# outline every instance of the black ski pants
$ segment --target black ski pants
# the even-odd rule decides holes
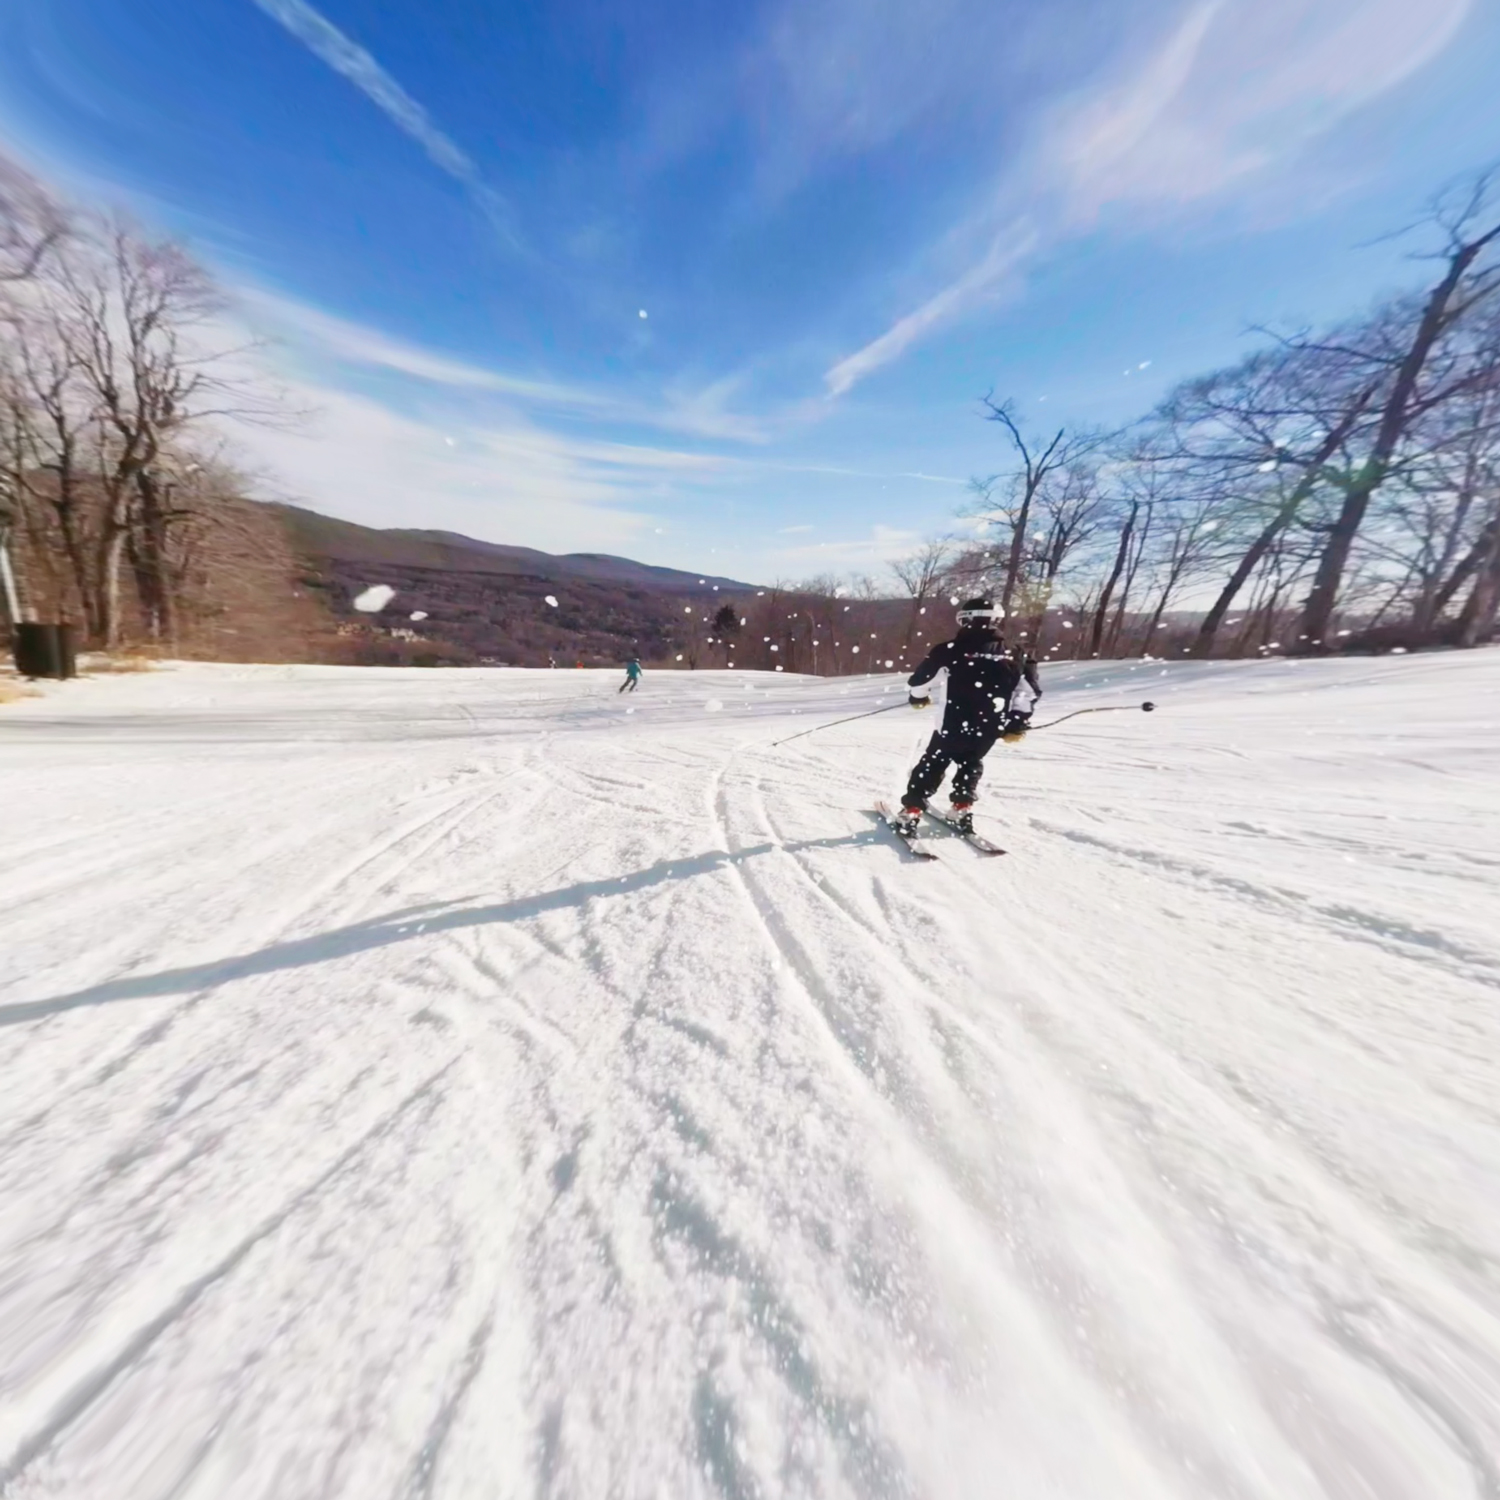
[[[973,802],[983,771],[983,760],[1001,734],[999,724],[954,730],[944,727],[934,733],[922,756],[913,769],[903,801],[906,807],[925,807],[940,785],[951,763],[956,767],[950,792],[953,801]]]

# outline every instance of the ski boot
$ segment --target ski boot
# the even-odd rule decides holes
[[[915,836],[920,826],[923,809],[918,806],[902,806],[893,819],[893,825],[898,833],[907,837]]]
[[[948,822],[958,831],[966,836],[974,833],[972,802],[950,801]]]

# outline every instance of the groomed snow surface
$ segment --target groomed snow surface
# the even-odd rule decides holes
[[[981,812],[1005,859],[945,839],[938,864],[913,863],[868,809],[896,792],[930,719],[905,709],[774,747],[794,730],[895,699],[897,680],[649,673],[636,696],[617,697],[615,673],[192,667],[63,685],[0,712],[0,1471],[7,1500],[344,1500],[930,1497],[934,1500],[1495,1500],[1500,1483],[1500,652],[1350,661],[1054,668],[1040,714],[1155,698],[1160,711],[1091,716],[993,753]]]

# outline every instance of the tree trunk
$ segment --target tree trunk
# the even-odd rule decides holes
[[[100,576],[97,581],[99,593],[97,604],[101,642],[106,650],[114,649],[119,640],[120,628],[120,563],[127,535],[124,526],[111,527],[100,551]]]
[[[1234,569],[1201,623],[1191,654],[1199,659],[1210,655],[1219,629],[1236,596],[1267,554],[1277,537],[1290,524],[1296,509],[1289,499],[1251,544]]]
[[[1500,513],[1496,513],[1486,524],[1475,543],[1453,569],[1448,578],[1437,591],[1434,608],[1434,617],[1440,616],[1458,591],[1482,564],[1484,558],[1488,556],[1491,544],[1500,528]]]
[[[155,476],[144,468],[135,474],[138,518],[130,548],[142,610],[151,637],[158,645],[174,635],[173,602],[168,555],[168,518],[165,507],[167,497]]]
[[[1110,573],[1102,589],[1094,615],[1089,643],[1089,653],[1096,657],[1100,651],[1110,600],[1124,570],[1140,506],[1140,500],[1132,500],[1130,513],[1121,532],[1119,543]]]
[[[1372,458],[1362,469],[1360,479],[1347,491],[1338,517],[1330,528],[1299,623],[1295,650],[1323,650],[1327,632],[1331,626],[1338,593],[1353,546],[1374,494],[1386,476],[1386,465]]]
[[[1148,654],[1156,630],[1180,579],[1182,569],[1180,565],[1171,571],[1145,630],[1142,646],[1142,655]]]
[[[71,499],[60,499],[54,508],[56,514],[64,552],[69,564],[73,588],[77,595],[84,622],[85,631],[89,639],[98,639],[101,634],[100,623],[92,594],[89,587],[87,563],[82,543],[78,535],[75,506]]]
[[[1419,379],[1432,350],[1445,327],[1449,304],[1468,270],[1488,242],[1500,233],[1500,228],[1459,248],[1451,257],[1448,272],[1430,294],[1410,347],[1401,363],[1383,409],[1372,450],[1362,469],[1347,489],[1340,513],[1331,529],[1304,607],[1297,638],[1308,649],[1321,648],[1333,617],[1337,596],[1354,542],[1368,510],[1371,499],[1390,473],[1394,454],[1409,425],[1412,400]]]
[[[1012,599],[1020,572],[1026,534],[1035,487],[1029,481],[1015,526],[1007,560],[1005,582],[1002,595],[1001,604],[1008,617]]]
[[[1374,395],[1372,387],[1366,390],[1335,427],[1326,436],[1300,480],[1239,562],[1206,615],[1191,653],[1195,657],[1206,657],[1211,653],[1218,630],[1240,590],[1263,560],[1275,540],[1294,520],[1324,473],[1325,467],[1346,439]]]
[[[1106,650],[1111,654],[1118,653],[1129,602],[1151,532],[1154,518],[1154,501],[1147,501],[1145,508],[1145,517],[1135,541],[1133,551],[1128,560],[1114,619],[1111,625]]]
[[[1471,452],[1466,458],[1464,478],[1459,488],[1459,500],[1447,529],[1439,555],[1427,572],[1412,608],[1411,623],[1414,631],[1424,635],[1433,628],[1440,612],[1437,602],[1440,590],[1453,564],[1476,497],[1478,485],[1478,457]]]
[[[905,654],[911,651],[919,618],[923,617],[921,612],[927,604],[928,594],[926,584],[920,590],[913,592],[904,636],[900,650]]]
[[[1456,645],[1465,648],[1472,648],[1487,640],[1494,631],[1500,611],[1500,524],[1492,527],[1487,555],[1480,565],[1474,587],[1460,615]]]

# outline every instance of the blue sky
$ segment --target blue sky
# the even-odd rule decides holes
[[[604,550],[759,579],[868,568],[952,522],[967,477],[1003,466],[998,434],[975,414],[980,394],[1013,395],[1034,421],[1120,421],[1144,411],[1176,378],[1236,358],[1251,322],[1337,317],[1422,274],[1388,238],[1445,179],[1500,157],[1500,8],[1473,0],[1058,0],[1044,6],[1009,0],[567,0],[563,3],[331,0],[8,0],[0,10],[0,142],[79,197],[116,202],[189,239],[236,296],[234,319],[268,340],[260,364],[308,419],[294,430],[235,434],[266,490],[369,524],[442,527],[555,550]]]

